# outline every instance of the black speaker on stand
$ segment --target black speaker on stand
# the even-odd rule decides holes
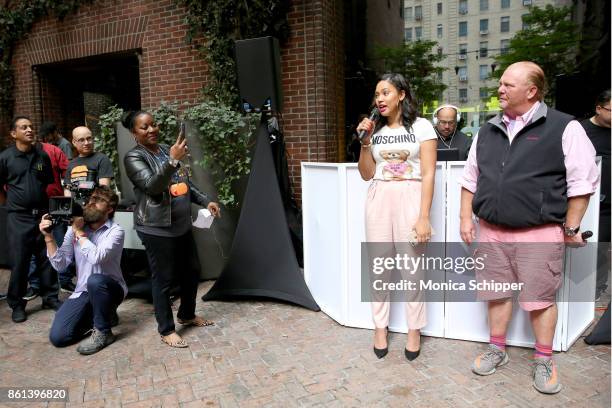
[[[237,297],[266,297],[287,301],[315,311],[320,310],[306,285],[297,259],[291,232],[287,221],[289,217],[287,201],[283,199],[278,169],[273,158],[268,121],[272,113],[280,111],[282,98],[280,90],[280,61],[277,40],[270,37],[236,41],[236,55],[240,93],[245,111],[262,112],[262,120],[257,133],[257,142],[248,183],[228,262],[212,288],[203,296],[202,300],[218,300]],[[282,134],[278,133],[274,142],[282,141]]]
[[[278,112],[282,111],[282,92],[280,82],[280,54],[278,40],[270,36],[258,38],[235,41],[235,49],[240,96],[245,111],[258,111],[268,104],[272,111]]]

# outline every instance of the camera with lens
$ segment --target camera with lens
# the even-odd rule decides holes
[[[97,186],[97,170],[88,170],[86,180],[82,181],[76,181],[66,186],[71,193],[71,197],[60,196],[54,197],[50,197],[49,206],[49,215],[53,225],[64,224],[69,225],[73,217],[78,217],[83,215],[83,209],[87,204],[93,192]]]

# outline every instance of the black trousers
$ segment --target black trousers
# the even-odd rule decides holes
[[[40,216],[18,212],[9,212],[7,218],[8,242],[12,267],[7,296],[8,305],[12,308],[20,306],[25,307],[27,301],[22,299],[27,289],[28,274],[31,260],[34,254],[37,269],[40,273],[40,292],[43,302],[49,299],[57,299],[59,288],[57,273],[51,266],[46,255],[46,245],[38,227],[40,220]]]
[[[145,247],[152,276],[152,294],[156,318],[158,325],[158,332],[162,335],[167,335],[175,331],[175,328],[170,299],[170,291],[176,282],[180,289],[180,306],[176,317],[183,320],[189,320],[195,318],[195,307],[199,278],[199,268],[194,268],[192,262],[197,255],[195,245],[191,230],[189,232],[179,237],[163,237],[137,232]]]

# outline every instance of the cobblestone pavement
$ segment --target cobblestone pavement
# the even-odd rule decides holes
[[[197,302],[198,314],[217,322],[215,326],[200,328],[184,328],[179,330],[191,346],[186,349],[173,349],[161,343],[157,334],[152,305],[140,299],[128,299],[119,307],[120,325],[114,329],[119,340],[93,356],[79,356],[75,346],[59,349],[52,347],[47,338],[53,312],[41,309],[39,297],[28,304],[28,321],[22,324],[12,324],[7,302],[0,302],[0,386],[68,387],[70,403],[49,403],[48,407],[161,407],[278,407],[311,406],[342,407],[346,406],[405,407],[610,407],[610,346],[587,346],[580,338],[569,352],[555,354],[564,390],[555,396],[540,395],[531,385],[529,362],[532,352],[526,348],[509,347],[510,363],[491,376],[481,377],[472,374],[469,369],[472,358],[484,347],[481,343],[424,337],[421,356],[411,364],[403,357],[404,335],[390,334],[390,354],[378,361],[371,350],[372,331],[340,326],[323,313],[315,313],[292,305],[269,301]],[[7,407],[43,407],[45,403],[0,404]],[[6,288],[9,272],[0,270],[0,288]],[[212,282],[204,282],[199,289],[200,296],[210,288]]]

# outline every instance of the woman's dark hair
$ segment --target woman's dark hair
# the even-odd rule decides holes
[[[408,130],[411,128],[417,117],[417,108],[415,98],[407,81],[400,73],[388,73],[381,75],[378,81],[387,81],[397,88],[400,93],[403,89],[405,96],[401,104],[401,117],[402,125]],[[381,115],[379,120],[376,123],[373,134],[380,130],[383,126],[387,125],[387,118]]]
[[[608,103],[609,103],[611,98],[611,94],[610,89],[607,89],[600,93],[597,97],[595,102],[597,107],[598,106],[603,106]]]
[[[122,125],[127,129],[131,131],[132,131],[135,125],[135,121],[137,117],[144,114],[148,114],[151,115],[149,112],[141,110],[136,110],[138,111],[130,111],[124,114],[121,120]]]

